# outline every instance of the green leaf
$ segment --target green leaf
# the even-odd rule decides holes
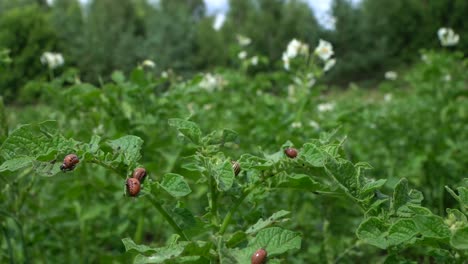
[[[354,197],[358,197],[361,185],[364,185],[361,178],[359,172],[351,162],[346,160],[339,160],[329,159],[325,166],[327,174],[336,180],[339,184],[342,189],[349,193]]]
[[[301,237],[300,233],[287,230],[283,229],[279,227],[270,227],[262,230],[258,232],[254,240],[248,245],[251,247],[261,248],[265,248],[270,256],[278,255],[293,249],[300,249],[301,245]]]
[[[34,172],[43,176],[52,176],[60,172],[59,168],[60,164],[56,161],[57,153],[68,152],[78,147],[80,142],[70,139],[66,139],[59,135],[57,131],[57,123],[54,121],[46,121],[41,123],[24,125],[13,131],[5,141],[0,149],[0,154],[6,161],[0,167],[0,171],[8,170],[12,171],[31,166]]]
[[[41,123],[24,125],[13,131],[1,146],[0,155],[6,160],[8,160],[19,157],[27,157],[36,158],[51,153],[57,149],[56,143],[53,139],[58,139],[57,132],[57,123],[54,121],[46,121]]]
[[[119,71],[114,71],[111,76],[111,79],[118,84],[123,84],[125,81],[125,74],[124,76],[123,72]]]
[[[312,179],[310,176],[302,174],[294,174],[292,175],[287,175],[275,177],[273,179],[275,188],[286,188],[295,189],[313,192],[316,191],[325,191],[330,189],[328,187]]]
[[[265,170],[269,168],[274,164],[273,162],[261,157],[250,155],[252,154],[244,154],[239,158],[238,162],[242,163],[242,168],[247,170],[252,169],[261,170]]]
[[[154,254],[150,256],[145,256],[140,254],[136,256],[134,260],[134,264],[158,263],[164,263],[169,260],[173,260],[178,258],[183,252],[187,243],[181,243],[183,242],[167,247],[155,248],[156,254]]]
[[[310,143],[306,143],[305,145],[304,143],[302,150],[301,149],[301,154],[304,158],[307,163],[314,167],[322,167],[324,166],[326,161],[329,157],[329,155],[324,151],[320,148],[315,145]]]
[[[165,173],[162,183],[159,185],[171,195],[176,198],[185,196],[192,192],[189,186],[185,180],[184,177],[178,174],[171,173],[167,173],[166,175]]]
[[[180,202],[178,202],[176,207],[172,209],[171,214],[177,224],[183,229],[185,234],[191,237],[198,235],[206,231],[205,225],[199,218],[194,216],[190,210],[186,208],[184,204]]]
[[[416,228],[416,224],[410,219],[400,219],[391,226],[389,230],[389,234],[387,238],[388,240],[388,245],[391,246],[395,246],[408,241],[418,234],[418,229]]]
[[[455,248],[459,250],[468,250],[468,226],[466,226],[455,230],[455,231],[451,237],[450,240],[451,245]]]
[[[3,98],[4,97],[0,96],[0,142],[2,142],[7,138],[9,129],[8,126],[7,117],[3,100]]]
[[[429,216],[423,215],[417,215],[413,217],[413,221],[415,222],[417,227],[422,235],[426,237],[434,238],[443,239],[450,237],[451,233],[448,227],[444,222],[444,221],[441,217],[433,215]]]
[[[410,217],[414,214],[410,207],[415,205],[419,206],[422,200],[423,200],[423,196],[421,192],[413,189],[409,191],[408,182],[404,177],[396,185],[394,190],[392,208],[393,212],[400,216],[406,217]]]
[[[241,231],[237,231],[227,240],[226,245],[228,248],[232,248],[236,246],[240,243],[246,240],[247,239],[247,235],[245,232]]]
[[[218,166],[215,167],[214,174],[214,178],[217,183],[217,186],[220,191],[225,191],[229,190],[232,186],[234,182],[235,176],[234,171],[232,167],[232,165],[229,160],[226,160]]]
[[[5,161],[0,167],[0,172],[8,170],[11,171],[15,171],[20,169],[26,167],[30,166],[34,160],[32,157],[17,157],[19,158],[15,158]]]
[[[126,164],[126,165],[131,167],[136,164],[141,157],[140,151],[143,143],[142,139],[136,136],[131,135],[127,135],[115,140],[111,140],[107,143],[113,149],[115,154],[117,154],[117,158],[114,158],[113,162],[117,162]]]
[[[301,237],[299,233],[283,229],[279,227],[272,227],[264,229],[257,233],[256,237],[250,241],[247,247],[243,249],[232,249],[232,255],[237,259],[238,263],[250,263],[250,259],[253,253],[260,248],[264,248],[268,252],[268,256],[272,257],[294,249],[300,249],[301,245]]]
[[[122,241],[125,247],[126,251],[135,250],[141,253],[147,252],[150,251],[156,251],[156,249],[149,247],[145,245],[138,245],[130,238],[123,238]]]
[[[239,140],[237,132],[228,129],[224,129],[221,131],[215,131],[204,137],[202,140],[205,144],[210,145],[219,145],[224,146],[225,144],[234,143],[238,143]]]
[[[402,178],[397,184],[394,189],[392,207],[395,213],[401,206],[402,206],[406,204],[409,200],[408,195],[408,181],[404,178]]]
[[[365,184],[360,191],[360,195],[362,198],[362,196],[370,193],[375,191],[376,190],[381,188],[387,181],[386,179],[381,179],[374,181],[370,181]]]
[[[464,187],[458,187],[457,190],[458,190],[459,198],[460,203],[463,208],[468,209],[468,188]]]
[[[271,225],[277,222],[281,219],[290,215],[289,211],[282,210],[275,213],[265,220],[261,219],[258,220],[257,223],[247,229],[246,233],[249,234],[254,234],[270,225]]]
[[[198,144],[200,141],[201,131],[197,124],[193,122],[177,118],[172,118],[174,119],[169,119],[169,125],[174,127],[181,133],[186,137],[192,141],[193,143]]]
[[[133,263],[139,264],[148,263],[167,263],[169,260],[169,263],[206,263],[206,261],[200,262],[196,262],[202,256],[209,256],[209,251],[213,244],[200,241],[194,242],[188,242],[184,241],[182,242],[174,243],[167,246],[152,249],[157,252],[149,256],[141,255],[137,255]]]
[[[357,230],[356,234],[357,234],[358,238],[367,243],[373,245],[382,249],[387,249],[388,245],[386,238],[387,232],[387,227],[382,219],[375,217],[370,217],[361,223]]]

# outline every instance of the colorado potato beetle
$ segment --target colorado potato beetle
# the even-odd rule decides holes
[[[133,173],[133,176],[132,177],[139,180],[141,184],[142,181],[143,182],[146,177],[147,173],[145,169],[143,168],[136,168]]]
[[[297,149],[293,148],[286,148],[284,151],[284,152],[286,155],[287,156],[290,158],[296,158],[298,154],[298,153]]]
[[[252,255],[251,260],[251,264],[262,264],[266,263],[267,253],[268,252],[264,249],[263,248],[259,249]]]
[[[64,171],[70,171],[74,169],[76,165],[77,164],[79,163],[79,159],[76,154],[67,154],[69,155],[65,156],[63,163],[60,167],[61,170]]]
[[[130,196],[134,197],[139,193],[140,189],[140,182],[138,179],[134,178],[128,178],[126,181],[126,188],[127,192]]]
[[[241,169],[240,163],[236,161],[231,161],[232,167],[234,171],[235,176],[236,176],[240,173]]]

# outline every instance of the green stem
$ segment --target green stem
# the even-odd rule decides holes
[[[218,225],[218,213],[217,200],[217,196],[216,183],[211,175],[209,176],[210,180],[210,187],[211,205],[211,211],[213,224]]]
[[[140,244],[142,240],[143,230],[144,223],[144,219],[142,215],[140,214],[138,221],[137,228],[134,235],[134,239],[133,239],[135,243]]]
[[[92,159],[94,160],[91,160],[88,162],[96,164],[113,171],[118,174],[121,174],[121,170],[120,172],[118,169],[111,166],[96,159]]]
[[[344,251],[335,259],[334,263],[339,263],[340,260],[354,249],[358,247],[360,245],[358,240],[354,244],[349,247]]]
[[[212,223],[216,226],[218,225],[219,221],[218,212],[217,199],[217,195],[216,182],[214,179],[211,167],[209,163],[205,157],[204,159],[204,165],[208,172],[206,175],[207,179],[208,179],[210,191],[209,196],[209,204],[212,217]],[[205,154],[203,150],[202,151],[202,155],[205,156]]]
[[[53,81],[54,77],[53,71],[50,67],[49,70],[49,75],[50,81]]]
[[[190,240],[185,234],[181,228],[174,220],[164,208],[154,197],[152,194],[150,194],[146,196],[150,201],[153,205],[176,232],[183,240],[190,241]]]
[[[231,208],[226,215],[224,219],[220,229],[219,234],[222,235],[224,234],[231,220],[232,216],[244,200],[259,184],[260,183],[256,184],[250,188],[246,189],[242,195]]]
[[[7,231],[5,227],[2,224],[2,229],[4,236],[6,239],[9,255],[10,259],[10,263],[15,263],[14,258],[14,256],[12,244],[10,240],[10,236],[9,236]]]
[[[309,100],[307,91],[307,87],[303,86],[301,86],[300,89],[301,98],[300,105],[296,113],[295,120],[297,122],[301,121],[304,110],[308,100]]]

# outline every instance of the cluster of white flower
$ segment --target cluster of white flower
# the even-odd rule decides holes
[[[439,39],[442,46],[454,46],[458,44],[459,40],[459,35],[454,33],[453,29],[449,28],[440,28],[437,33]]]
[[[208,73],[204,74],[203,78],[198,85],[199,85],[199,87],[207,91],[211,92],[215,90],[216,89],[222,89],[226,84],[226,80],[220,75]]]
[[[241,61],[242,60],[246,59],[248,54],[247,53],[246,51],[242,51],[238,53],[238,57]]]
[[[392,80],[392,81],[397,79],[398,78],[398,74],[396,72],[392,71],[388,71],[384,73],[386,74],[384,75],[387,80]]]
[[[291,127],[296,129],[297,128],[301,128],[302,127],[302,123],[300,122],[293,122],[291,125]]]
[[[285,52],[283,53],[282,58],[285,70],[289,70],[290,68],[290,60],[298,56],[298,55],[302,55],[307,56],[309,52],[309,46],[306,44],[299,41],[295,39],[294,39],[289,42],[289,43]]]
[[[288,70],[290,69],[290,60],[300,55],[309,56],[309,47],[308,45],[297,40],[293,39],[288,45],[286,50],[282,56],[283,64],[285,69]],[[330,70],[336,63],[336,58],[330,58],[334,55],[333,47],[330,42],[320,39],[317,47],[315,48],[314,53],[324,62],[324,66],[323,70],[326,71]]]
[[[322,103],[317,106],[318,111],[320,112],[324,112],[331,111],[335,108],[335,104],[333,103]]]
[[[62,54],[58,53],[48,52],[44,52],[41,57],[40,60],[42,64],[47,65],[50,69],[54,69],[63,65],[64,63],[65,62],[63,57]]]
[[[247,46],[251,43],[251,39],[245,36],[238,34],[236,37],[239,45],[242,46]]]
[[[251,58],[247,58],[248,56],[248,55],[247,51],[242,51],[238,53],[238,58],[241,60],[245,60],[250,64],[254,66],[258,65],[259,60],[258,56],[252,56]]]

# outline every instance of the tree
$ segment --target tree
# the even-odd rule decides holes
[[[0,17],[0,43],[6,48],[10,50],[11,63],[5,66],[5,71],[9,74],[0,74],[0,93],[6,98],[6,103],[14,98],[21,88],[27,81],[35,79],[46,73],[45,65],[41,65],[40,58],[43,52],[56,50],[57,46],[57,37],[51,26],[48,14],[41,10],[36,4],[24,7],[11,9]]]

